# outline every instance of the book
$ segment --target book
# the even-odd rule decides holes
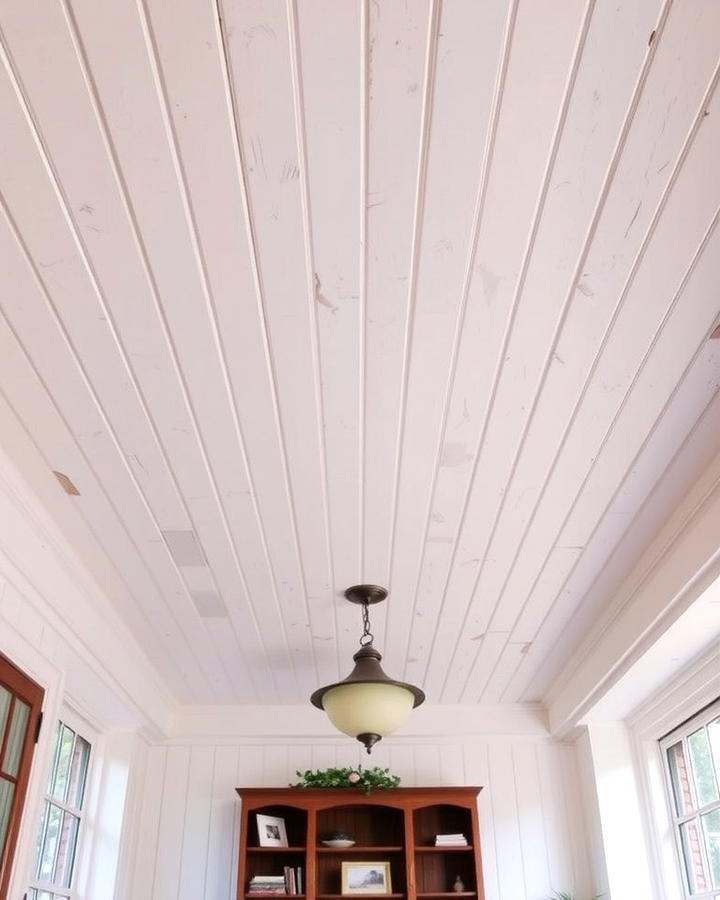
[[[464,834],[460,833],[454,833],[452,834],[437,834],[435,838],[435,846],[467,846],[468,842]]]
[[[293,895],[297,893],[295,869],[290,866],[283,866],[284,876],[284,880],[286,892]]]

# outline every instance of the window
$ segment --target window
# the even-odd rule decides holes
[[[0,898],[7,897],[10,875],[27,786],[44,691],[0,654]]]
[[[663,739],[661,745],[668,782],[678,854],[683,872],[686,897],[720,900],[720,701],[715,703]]]
[[[79,838],[83,817],[83,805],[91,746],[78,732],[61,720],[57,727],[53,756],[38,836],[36,856],[32,882],[27,896],[29,900],[64,900],[73,896],[73,879]]]

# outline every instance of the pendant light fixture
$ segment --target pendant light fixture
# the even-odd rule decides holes
[[[383,656],[374,648],[369,619],[369,606],[384,601],[388,593],[385,588],[374,585],[356,585],[345,590],[345,597],[351,602],[362,606],[363,633],[359,640],[360,648],[353,656],[355,668],[344,680],[318,689],[311,695],[311,703],[326,712],[333,725],[340,731],[359,740],[366,748],[368,755],[374,745],[384,736],[392,733],[408,719],[412,709],[420,705],[425,699],[424,692],[415,686],[390,679],[379,664]]]

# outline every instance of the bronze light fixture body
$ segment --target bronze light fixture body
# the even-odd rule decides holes
[[[425,699],[424,692],[415,686],[388,678],[380,664],[382,656],[374,646],[369,620],[369,606],[384,601],[388,593],[385,588],[375,585],[356,585],[345,590],[345,598],[351,602],[362,605],[363,633],[359,640],[360,648],[353,656],[355,666],[351,673],[342,681],[319,688],[311,695],[311,703],[318,708],[323,709],[337,729],[358,739],[365,747],[369,755],[373,746],[385,735],[392,733],[406,721],[412,709],[420,705]]]

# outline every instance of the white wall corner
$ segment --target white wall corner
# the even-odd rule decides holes
[[[593,890],[595,895],[608,895],[607,867],[602,836],[602,825],[599,812],[599,806],[592,753],[587,727],[583,726],[580,730],[575,742],[575,746],[582,805],[593,880]]]
[[[89,852],[84,874],[83,895],[98,900],[110,900],[125,895],[127,876],[133,865],[136,849],[137,831],[127,825],[136,821],[141,800],[144,768],[148,744],[137,731],[115,731],[101,736],[96,749],[99,775],[91,806],[88,811]]]
[[[585,764],[591,766],[592,781],[597,799],[597,815],[602,843],[602,855],[605,861],[608,893],[615,900],[659,900],[659,886],[649,852],[643,810],[637,784],[631,735],[624,722],[588,725],[589,758],[585,747]],[[585,784],[590,773],[586,770]],[[600,858],[596,850],[594,859]]]

